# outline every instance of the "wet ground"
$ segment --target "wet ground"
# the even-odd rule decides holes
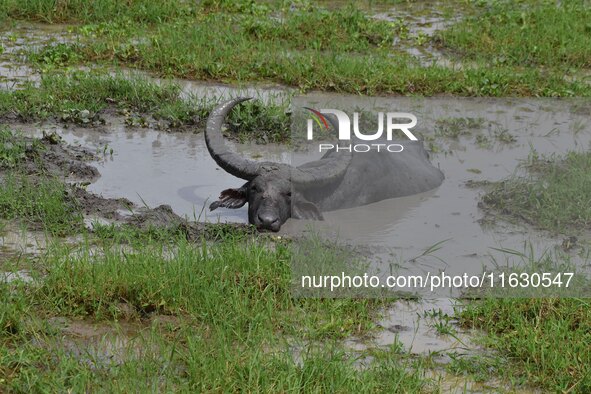
[[[487,213],[477,207],[484,189],[470,185],[480,182],[501,180],[515,173],[519,163],[534,151],[540,154],[559,154],[588,147],[591,136],[585,113],[576,113],[579,103],[568,101],[532,100],[500,100],[434,99],[422,100],[316,96],[311,94],[295,98],[293,106],[299,108],[308,105],[319,107],[364,107],[388,108],[415,113],[421,121],[417,127],[425,137],[436,139],[434,147],[442,152],[432,154],[432,162],[444,172],[446,179],[440,188],[419,195],[384,201],[362,207],[326,213],[324,223],[290,220],[282,228],[281,235],[298,234],[312,224],[359,244],[387,248],[396,255],[400,264],[420,255],[432,245],[445,241],[435,256],[450,265],[444,268],[450,273],[477,272],[482,268],[476,263],[489,260],[492,247],[522,250],[524,245],[531,243],[539,254],[563,241],[529,227],[496,220],[492,227],[481,224]],[[96,155],[88,164],[98,169],[99,176],[86,189],[91,193],[114,199],[124,198],[139,206],[146,205],[153,208],[163,204],[170,205],[175,213],[193,220],[216,222],[247,222],[247,207],[236,210],[222,209],[211,212],[206,208],[223,189],[240,186],[243,182],[221,170],[207,153],[202,134],[163,132],[147,128],[129,128],[121,117],[109,117],[106,125],[95,128],[80,127],[69,125],[67,129],[58,124],[18,125],[13,126],[27,134],[58,133],[69,145],[83,147]],[[236,151],[249,158],[262,161],[291,162],[292,154],[284,145],[245,145],[228,142]],[[458,139],[436,136],[441,119],[459,119],[464,118],[478,119],[478,125]],[[435,259],[427,257],[417,264],[431,270]],[[511,138],[509,142],[497,140],[500,134],[504,140]],[[486,146],[478,142],[486,139]]]
[[[26,52],[47,45],[58,45],[59,43],[72,42],[73,36],[68,30],[67,26],[57,24],[15,23],[7,29],[0,32],[0,41],[2,50],[0,50],[0,88],[9,89],[15,89],[25,83],[33,82],[37,82],[40,78],[39,74],[30,65],[26,63]]]
[[[293,107],[310,106],[320,108],[374,108],[415,113],[420,120],[418,130],[432,145],[431,161],[444,172],[446,179],[438,189],[415,196],[389,200],[363,207],[325,213],[325,222],[288,221],[279,234],[283,236],[302,235],[314,225],[330,238],[338,234],[339,239],[369,248],[372,258],[388,265],[394,261],[399,272],[422,272],[444,270],[448,273],[480,273],[484,266],[513,257],[494,250],[500,248],[523,250],[524,246],[532,245],[536,254],[557,249],[563,239],[522,224],[511,224],[503,219],[483,220],[490,216],[478,206],[483,189],[470,184],[485,181],[498,181],[516,172],[519,164],[534,150],[541,155],[587,149],[591,140],[591,131],[587,122],[588,103],[567,100],[485,99],[474,100],[442,98],[424,100],[396,98],[366,98],[320,94],[309,94],[294,98]],[[75,153],[85,151],[93,153],[87,164],[98,169],[98,175],[88,171],[92,181],[86,191],[113,200],[123,198],[135,204],[135,210],[144,205],[154,208],[167,203],[176,214],[198,221],[247,223],[247,207],[236,210],[220,209],[210,213],[206,207],[224,188],[240,186],[244,182],[222,171],[210,157],[204,144],[203,134],[164,132],[148,128],[127,127],[122,117],[108,117],[105,125],[90,128],[52,123],[12,125],[30,136],[57,132]],[[404,349],[416,354],[439,352],[443,363],[447,352],[478,351],[470,339],[472,332],[460,332],[453,335],[438,332],[425,316],[425,312],[438,308],[452,316],[450,299],[427,299],[420,303],[401,301],[388,309],[378,323],[382,329],[372,340],[352,338],[348,341],[354,351],[372,346],[384,347],[400,341]],[[233,149],[252,159],[290,162],[294,157],[285,147],[274,145],[244,145],[229,142]],[[453,119],[473,118],[473,127],[457,138],[441,135],[445,132],[454,136]],[[21,271],[6,275],[5,281],[29,280],[29,273]],[[422,255],[427,248],[443,240],[442,248],[429,255]]]
[[[282,228],[280,235],[303,234],[313,225],[327,234],[359,245],[370,246],[376,256],[388,260],[385,264],[394,264],[403,272],[408,265],[414,273],[441,269],[450,274],[479,274],[484,265],[518,263],[518,258],[492,249],[501,248],[523,251],[531,245],[536,256],[556,249],[563,239],[522,224],[516,225],[489,215],[478,207],[483,190],[473,184],[499,181],[515,173],[519,164],[535,151],[539,154],[561,154],[571,150],[584,150],[590,145],[591,131],[586,121],[585,102],[519,99],[475,100],[442,98],[425,100],[393,98],[363,98],[309,94],[295,98],[292,106],[299,108],[307,105],[322,108],[392,108],[413,113],[421,120],[417,129],[428,139],[434,138],[433,147],[441,152],[432,154],[432,162],[444,172],[446,179],[438,189],[418,195],[383,201],[362,207],[326,213],[324,223],[290,220]],[[238,187],[244,182],[221,170],[208,154],[201,134],[163,132],[147,128],[129,128],[121,117],[109,117],[106,125],[92,128],[47,123],[39,125],[13,125],[25,133],[39,136],[43,133],[58,133],[68,145],[82,147],[96,154],[87,164],[98,169],[99,174],[85,190],[109,199],[127,199],[136,205],[154,208],[163,204],[170,205],[176,214],[197,221],[247,223],[247,208],[210,211],[206,208],[225,188]],[[244,145],[229,142],[233,149],[252,159],[264,161],[291,162],[293,158],[287,147],[275,145]],[[457,139],[440,136],[441,120],[475,118],[475,126]],[[441,248],[430,255],[422,256],[431,246],[442,242]]]
[[[290,221],[281,229],[285,234],[303,231],[312,224],[340,238],[364,246],[375,246],[374,251],[385,259],[384,271],[389,271],[391,262],[402,272],[435,272],[442,270],[449,274],[480,274],[484,264],[490,267],[522,263],[519,258],[493,249],[502,248],[525,252],[531,247],[537,257],[546,252],[555,252],[563,239],[520,223],[514,224],[490,215],[478,207],[484,188],[473,186],[487,182],[495,182],[520,173],[519,164],[535,152],[539,155],[560,155],[573,150],[583,151],[588,149],[591,138],[591,127],[587,121],[590,104],[584,100],[481,99],[434,98],[430,99],[333,97],[324,95],[318,98],[308,96],[296,98],[297,106],[309,105],[318,108],[371,108],[375,111],[397,111],[414,113],[419,120],[418,130],[429,142],[433,137],[435,142],[426,144],[439,153],[432,153],[431,162],[442,170],[446,178],[438,189],[418,195],[383,201],[363,207],[325,213],[325,223],[318,224],[301,221]],[[431,247],[442,242],[440,249],[426,256],[422,254]],[[466,134],[455,137],[456,130]],[[579,261],[580,266],[586,265],[586,261]],[[465,126],[472,121],[473,127]]]
[[[313,224],[329,236],[370,247],[374,258],[389,264],[394,262],[400,273],[444,270],[448,273],[481,273],[484,264],[503,263],[510,257],[492,248],[522,249],[531,244],[536,254],[555,249],[563,239],[524,225],[516,225],[494,218],[485,225],[487,213],[477,207],[483,189],[469,185],[475,182],[500,180],[516,172],[519,163],[534,150],[541,154],[564,153],[570,150],[588,149],[591,138],[591,129],[588,122],[590,104],[564,100],[435,98],[426,100],[402,98],[365,98],[313,92],[292,98],[292,108],[361,108],[415,113],[420,121],[418,128],[432,150],[432,162],[444,172],[446,179],[438,189],[415,196],[383,201],[369,206],[327,213],[323,224],[289,220],[279,235],[290,236],[306,233]],[[210,211],[206,208],[222,189],[239,186],[244,182],[220,170],[205,149],[202,133],[170,133],[148,128],[127,127],[122,116],[106,117],[106,125],[94,127],[65,126],[55,122],[10,125],[32,136],[40,136],[44,132],[56,132],[70,146],[81,147],[94,154],[87,163],[99,171],[86,174],[88,196],[101,196],[109,201],[128,200],[138,208],[144,205],[153,208],[167,203],[176,214],[197,221],[247,223],[247,209]],[[352,338],[347,342],[354,351],[372,346],[387,347],[398,341],[409,353],[420,354],[454,351],[470,353],[478,348],[471,341],[472,332],[447,335],[437,332],[428,312],[436,309],[453,316],[450,299],[437,299],[420,302],[399,301],[385,312],[378,325],[384,329],[372,339]],[[111,335],[114,330],[68,322],[64,330],[77,339],[69,341],[73,352],[85,350],[90,358],[117,358],[122,348],[129,349],[128,336]],[[26,65],[13,62],[19,48],[45,43],[38,38],[39,26],[15,27],[14,33],[3,33],[12,44],[4,45],[5,53],[0,59],[3,88],[16,88],[19,82],[35,80],[38,75]],[[253,88],[237,89],[227,86],[179,80],[185,95],[212,97],[244,95],[281,100],[291,93],[286,88]],[[229,143],[235,150],[253,159],[292,162],[292,153],[281,145],[245,145]],[[19,239],[16,231],[4,229],[1,247],[6,250],[37,253],[44,243],[27,233]],[[456,139],[438,135],[438,119],[467,118],[479,119],[478,126]],[[408,32],[414,36],[429,35],[450,21],[436,12],[414,18]],[[110,212],[87,212],[99,218],[125,216],[126,204],[110,203]],[[25,270],[1,274],[0,281],[31,281],[31,276]],[[433,48],[419,47],[414,54],[424,63],[439,59]],[[55,42],[67,39],[61,26],[54,31],[43,30],[42,36]],[[408,14],[378,9],[377,17],[393,20]],[[425,250],[442,241],[442,248],[430,255],[423,255]],[[107,343],[106,350],[94,351],[95,343]],[[90,199],[89,206],[103,200]]]

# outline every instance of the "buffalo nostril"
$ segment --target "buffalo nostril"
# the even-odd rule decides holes
[[[258,217],[261,223],[267,225],[272,224],[278,221],[280,219],[275,215],[274,215],[266,213],[261,213],[263,214],[259,214]]]

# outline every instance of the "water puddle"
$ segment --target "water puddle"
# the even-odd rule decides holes
[[[57,132],[69,145],[80,145],[97,153],[99,159],[89,163],[99,170],[100,176],[98,180],[87,187],[87,191],[109,198],[126,198],[138,206],[146,206],[153,208],[163,204],[170,205],[178,215],[186,216],[190,219],[210,222],[227,221],[244,223],[248,221],[247,211],[243,209],[236,210],[222,209],[211,212],[206,207],[216,199],[222,190],[241,186],[245,182],[222,171],[211,158],[204,143],[203,134],[181,133],[167,133],[151,129],[127,127],[122,117],[107,117],[107,124],[99,129],[74,126],[66,127],[51,123],[42,124],[32,128],[28,125],[18,125],[13,127],[28,135],[39,136],[45,133]],[[242,154],[255,160],[265,161],[286,162],[290,160],[291,155],[283,146],[270,144],[264,145],[246,145],[229,143]]]
[[[40,339],[36,340],[38,346],[49,348],[55,347],[84,363],[93,369],[107,368],[119,365],[131,360],[140,360],[149,350],[142,339],[141,331],[147,328],[138,323],[121,322],[113,324],[88,322],[81,320],[71,320],[57,317],[49,319],[48,323],[62,333],[58,341]]]
[[[25,60],[25,52],[48,45],[55,45],[72,41],[72,35],[66,25],[54,24],[30,23],[17,23],[8,29],[0,31],[0,43],[2,47],[2,51],[0,51],[0,88],[9,89],[17,88],[25,83],[34,82],[39,82],[40,76]]]
[[[591,140],[591,127],[588,122],[589,104],[583,101],[514,99],[474,99],[434,98],[430,99],[334,97],[322,96],[310,101],[306,96],[297,98],[295,106],[302,106],[311,101],[316,108],[356,108],[378,111],[394,110],[413,113],[420,119],[417,128],[426,139],[435,141],[432,147],[441,152],[430,156],[432,163],[443,171],[446,177],[440,188],[414,196],[387,200],[361,207],[324,213],[325,222],[315,222],[290,220],[280,229],[284,234],[305,233],[312,225],[315,230],[358,245],[374,247],[374,260],[386,262],[382,272],[391,271],[393,265],[398,273],[436,272],[442,270],[451,275],[467,274],[481,274],[484,264],[489,266],[519,263],[518,258],[492,249],[502,248],[525,252],[531,249],[537,257],[548,251],[559,253],[563,239],[521,224],[514,225],[495,218],[489,226],[482,222],[486,215],[478,206],[483,190],[472,185],[482,182],[495,182],[515,174],[520,163],[535,151],[539,155],[560,155],[573,150],[583,151],[589,148]],[[441,136],[442,133],[453,133],[448,124],[462,123],[458,130],[467,134],[457,138]],[[479,125],[471,129],[464,124],[466,119]],[[435,245],[439,245],[436,252],[424,254]]]
[[[448,298],[425,300],[420,302],[400,300],[385,310],[381,319],[376,322],[383,329],[371,340],[374,345],[380,347],[390,347],[399,342],[409,353],[419,355],[428,355],[434,353],[441,353],[441,357],[445,359],[445,352],[451,352],[462,355],[474,354],[476,346],[471,340],[472,332],[464,330],[457,326],[453,317],[455,313],[453,301]]]
[[[13,272],[0,272],[0,284],[3,283],[8,284],[16,282],[21,282],[25,284],[32,283],[35,279],[31,276],[31,272],[26,270],[20,270]]]
[[[36,255],[40,254],[47,249],[49,243],[48,236],[42,232],[31,231],[14,223],[8,223],[3,229],[0,235],[0,253],[5,254],[27,255],[26,254]]]
[[[468,376],[462,375],[457,375],[450,373],[443,369],[425,370],[425,377],[433,380],[436,386],[442,393],[455,394],[462,394],[469,393],[473,394],[488,393],[505,393],[528,394],[541,394],[542,390],[530,387],[516,387],[508,382],[504,382],[498,379],[492,379],[484,381],[476,381]]]
[[[449,11],[445,13],[446,4],[436,1],[427,1],[416,3],[400,3],[395,6],[381,9],[373,14],[374,18],[391,22],[395,27],[397,34],[393,43],[394,48],[403,50],[417,59],[421,66],[437,65],[452,68],[462,68],[462,63],[448,58],[433,46],[431,39],[438,31],[446,29],[460,20],[457,11],[453,13],[454,17],[447,15]]]
[[[562,154],[572,150],[586,150],[591,140],[591,129],[587,121],[586,103],[558,100],[502,99],[463,99],[441,98],[423,99],[389,98],[368,98],[322,94],[310,94],[294,98],[293,107],[312,106],[322,108],[359,108],[373,111],[393,109],[413,113],[420,119],[417,130],[441,152],[432,155],[431,162],[442,170],[446,178],[439,188],[422,194],[383,201],[361,207],[325,213],[325,222],[290,220],[282,227],[280,234],[289,235],[306,233],[312,225],[328,234],[358,245],[371,246],[376,257],[384,257],[404,271],[405,267],[424,272],[441,269],[450,274],[480,274],[484,264],[492,264],[491,256],[502,266],[505,262],[505,254],[494,253],[493,248],[503,248],[523,251],[525,246],[532,246],[537,256],[560,245],[562,240],[522,225],[513,225],[499,220],[489,227],[482,224],[484,213],[477,207],[483,190],[470,184],[486,181],[499,181],[515,173],[517,166],[534,151],[540,154]],[[140,206],[156,207],[162,204],[170,205],[176,213],[194,220],[216,222],[247,222],[247,206],[234,210],[221,208],[211,213],[206,207],[225,189],[241,186],[244,182],[222,171],[207,153],[202,134],[168,133],[146,128],[132,128],[125,125],[123,118],[110,117],[104,127],[90,128],[44,124],[35,128],[34,133],[57,132],[69,144],[80,145],[96,152],[100,159],[92,163],[100,171],[100,178],[88,186],[88,191],[110,198],[126,198]],[[289,163],[294,159],[286,147],[277,145],[245,145],[228,142],[233,149],[254,160]],[[448,122],[469,118],[478,125],[457,139],[437,136],[442,120]],[[425,256],[424,252],[439,242],[441,247],[431,256]]]

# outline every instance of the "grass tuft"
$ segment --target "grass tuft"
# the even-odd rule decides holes
[[[480,15],[466,18],[439,35],[442,44],[453,49],[466,58],[476,60],[484,60],[493,64],[504,64],[518,66],[528,65],[533,66],[591,68],[591,10],[587,2],[575,0],[557,2],[548,0],[540,1],[522,1],[495,1],[490,3]]]
[[[582,231],[591,228],[591,179],[588,175],[591,171],[591,154],[587,152],[571,152],[563,157],[554,157],[546,158],[532,155],[526,165],[529,173],[529,177],[515,177],[499,183],[482,198],[485,205],[505,214],[517,217],[542,228],[556,232],[575,231]]]
[[[56,178],[32,178],[14,171],[3,175],[0,182],[2,186],[0,190],[0,217],[10,220],[23,220],[34,227],[39,224],[52,235],[61,235],[70,234],[81,228],[83,220],[75,199],[70,193],[69,188]]]
[[[94,123],[110,108],[114,106],[121,110],[129,110],[152,116],[155,121],[164,120],[171,129],[186,126],[195,126],[197,130],[202,129],[210,112],[218,101],[195,97],[185,99],[181,97],[181,91],[179,85],[168,83],[158,84],[139,77],[114,76],[81,72],[74,72],[69,74],[52,73],[43,75],[39,87],[31,83],[19,90],[11,91],[0,91],[0,117],[17,117],[26,121],[54,118],[64,122],[72,122],[86,125]],[[229,129],[228,137],[244,141],[254,141],[258,143],[287,142],[290,135],[290,119],[287,109],[288,103],[280,104],[264,104],[258,99],[241,104],[228,118]],[[133,124],[133,115],[129,123]]]
[[[562,392],[585,393],[591,391],[591,351],[588,345],[591,338],[590,326],[591,322],[591,309],[587,299],[564,298],[562,299],[489,299],[469,305],[461,314],[461,320],[463,324],[483,329],[487,334],[483,339],[484,343],[506,356],[510,366],[498,370],[512,380],[518,377],[525,378],[529,383],[553,392]]]

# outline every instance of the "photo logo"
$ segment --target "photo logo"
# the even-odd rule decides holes
[[[401,131],[409,140],[418,141],[417,137],[409,130],[417,125],[417,119],[413,114],[407,113],[389,112],[385,114],[382,112],[378,112],[378,130],[371,134],[365,134],[360,131],[359,126],[359,121],[360,115],[356,112],[353,113],[353,133],[356,140],[367,141],[376,141],[373,143],[352,143],[351,121],[348,115],[343,111],[335,109],[325,109],[317,110],[307,107],[303,107],[312,113],[312,119],[308,119],[307,126],[307,139],[311,141],[314,135],[314,122],[319,128],[329,130],[329,123],[331,123],[324,114],[332,115],[337,118],[338,132],[338,140],[344,142],[349,142],[349,144],[340,144],[336,145],[329,143],[319,143],[319,152],[335,149],[339,151],[345,150],[351,152],[386,151],[394,153],[403,151],[404,147],[400,144],[390,144],[396,131]],[[407,119],[411,122],[398,123],[401,119]],[[384,116],[386,119],[386,125],[384,128]]]

